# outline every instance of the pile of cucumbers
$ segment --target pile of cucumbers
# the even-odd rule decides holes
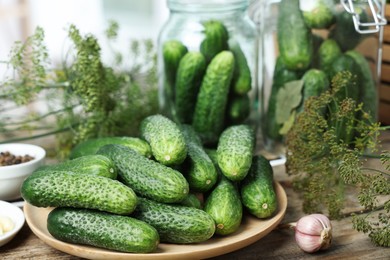
[[[201,243],[215,236],[225,236],[239,231],[245,211],[257,218],[271,218],[277,209],[277,199],[274,187],[272,167],[267,159],[254,153],[255,145],[254,131],[249,125],[241,124],[228,127],[221,134],[217,144],[213,149],[204,147],[199,135],[191,125],[177,123],[159,113],[145,118],[140,125],[140,137],[108,137],[88,140],[79,144],[73,149],[69,160],[53,165],[44,166],[38,169],[24,181],[21,190],[22,197],[29,203],[38,207],[54,207],[47,218],[47,229],[54,238],[70,243],[84,244],[116,251],[136,253],[155,252],[160,242],[179,244]]]
[[[281,0],[279,7],[279,13],[277,21],[277,38],[279,53],[274,70],[272,87],[266,114],[265,127],[266,136],[274,140],[281,140],[284,136],[280,131],[284,125],[276,120],[276,110],[285,108],[285,104],[277,103],[277,97],[279,92],[287,83],[299,80],[303,81],[302,97],[301,102],[295,109],[298,114],[303,108],[304,101],[313,96],[317,96],[328,90],[332,91],[332,80],[335,75],[344,71],[348,71],[353,75],[353,79],[339,95],[340,100],[348,97],[353,99],[358,103],[363,103],[363,110],[369,114],[373,120],[376,120],[377,108],[377,89],[368,62],[364,56],[354,49],[368,36],[356,32],[353,21],[352,15],[345,11],[343,7],[335,4],[334,0],[303,1],[296,0]],[[367,10],[356,5],[355,11],[359,16],[360,22],[368,22]]]
[[[237,40],[229,36],[228,30],[220,20],[207,20],[202,22],[203,30],[203,38],[197,50],[190,50],[180,41],[176,39],[166,40],[162,45],[162,56],[164,68],[164,99],[168,108],[166,114],[178,123],[191,124],[200,135],[203,142],[215,144],[222,131],[229,125],[243,123],[248,117],[250,113],[250,99],[249,94],[252,83],[251,72],[246,58]]]

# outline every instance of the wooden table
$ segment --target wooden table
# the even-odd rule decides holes
[[[333,229],[333,241],[332,245],[328,250],[311,254],[305,253],[298,248],[294,239],[294,233],[290,230],[285,230],[277,229],[255,243],[237,251],[213,258],[214,259],[302,259],[360,259],[364,260],[371,259],[390,259],[390,248],[376,247],[365,234],[358,232],[352,229],[351,218],[349,217],[336,221],[332,221]],[[0,248],[0,259],[79,259],[78,257],[72,256],[57,250],[47,245],[32,233],[26,223],[14,240]],[[282,222],[287,223],[296,221],[304,214],[301,209],[301,201],[298,194],[291,187],[291,179],[285,172],[284,166],[276,166],[274,169],[275,179],[280,182],[285,189],[288,199],[288,205],[285,217]],[[383,145],[385,149],[390,150],[390,130],[383,135]],[[380,162],[377,160],[373,160],[369,162],[373,166]]]

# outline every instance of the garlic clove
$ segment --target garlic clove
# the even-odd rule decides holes
[[[295,234],[295,239],[298,245],[302,250],[306,252],[311,253],[318,251],[321,247],[321,236],[315,236],[302,233],[298,231],[296,231]]]
[[[303,251],[310,253],[315,252],[321,249],[325,249],[329,247],[331,243],[332,237],[332,228],[330,220],[324,215],[320,214],[313,214],[306,216],[302,217],[296,224],[295,229],[295,238],[298,245]]]

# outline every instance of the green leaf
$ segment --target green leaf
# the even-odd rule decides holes
[[[278,92],[276,98],[276,110],[275,119],[278,124],[283,124],[289,119],[292,112],[300,103],[302,99],[303,80],[295,80],[285,83],[284,85]]]
[[[296,115],[296,110],[293,110],[289,117],[287,121],[284,122],[282,127],[279,131],[279,134],[284,135],[286,135],[288,132],[292,127],[294,123]]]

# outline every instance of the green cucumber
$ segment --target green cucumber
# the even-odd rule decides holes
[[[136,137],[128,137],[122,136],[124,137],[104,137],[92,139],[89,139],[80,143],[73,148],[70,155],[70,159],[74,159],[82,156],[95,154],[102,146],[109,144],[119,144],[130,147],[146,157],[151,157],[152,155],[151,149],[149,145],[146,141]]]
[[[205,241],[212,237],[215,231],[215,227],[214,220],[204,211],[196,208],[177,205],[170,205],[149,200],[144,198],[139,198],[139,204],[134,212],[132,216],[153,226],[159,233],[161,242],[180,244],[200,243]]]
[[[114,162],[117,167],[119,176],[121,181],[133,189],[137,194],[164,203],[177,203],[184,199],[189,192],[189,186],[183,175],[179,172],[171,168],[152,160],[146,158],[129,148],[119,145],[108,145],[101,148],[97,153],[107,156]]]
[[[333,63],[339,56],[341,56],[342,52],[339,46],[335,40],[333,39],[326,39],[320,46],[317,55],[318,53],[318,61],[319,69],[320,69],[327,73],[330,71]]]
[[[358,66],[357,67],[360,73],[362,82],[359,84],[361,88],[360,93],[359,102],[363,102],[363,111],[367,112],[374,121],[378,120],[377,119],[378,109],[378,94],[374,79],[371,70],[370,66],[368,62],[364,56],[360,53],[354,50],[348,51],[345,54],[353,58],[355,62]]]
[[[229,99],[226,118],[229,125],[234,125],[243,123],[249,117],[250,113],[250,99],[248,95],[246,95],[248,94],[240,96],[236,95],[230,95]]]
[[[268,103],[268,106],[265,117],[264,131],[266,136],[272,140],[276,141],[283,139],[279,132],[282,126],[276,122],[276,109],[277,105],[276,98],[279,91],[284,85],[286,83],[290,81],[297,80],[300,78],[299,72],[288,70],[282,59],[279,56],[276,61],[273,77],[272,87],[271,88],[271,92]]]
[[[23,183],[21,189],[21,193],[24,200],[33,205],[39,207],[70,207],[94,209],[105,211],[117,214],[131,214],[137,205],[137,197],[133,190],[117,180],[113,180],[105,177],[80,174],[64,171],[37,171],[28,177]],[[137,153],[140,157],[144,157]]]
[[[165,165],[177,165],[182,163],[185,159],[187,155],[187,149],[185,141],[183,136],[177,124],[171,120],[164,116],[158,114],[149,116],[142,120],[140,128],[141,137],[147,141],[151,147],[153,155],[157,161]]]
[[[304,102],[310,97],[314,97],[318,96],[330,88],[330,83],[328,77],[328,75],[324,72],[320,70],[314,69],[310,69],[303,75],[302,79],[304,83],[303,88],[302,98],[302,102],[298,108],[297,109],[298,112],[302,111],[304,107]]]
[[[343,52],[354,49],[356,47],[357,47],[366,36],[365,34],[362,34],[356,31],[355,28],[352,14],[349,13],[343,9],[336,14],[336,25],[330,30],[329,34],[329,38],[334,39],[338,44]],[[369,21],[367,13],[364,9],[360,7],[355,5],[354,11],[359,17],[360,23],[365,23]]]
[[[47,220],[47,228],[50,234],[55,238],[61,241],[74,244],[83,244],[111,250],[132,253],[147,253],[155,251],[159,243],[159,236],[156,229],[144,222],[127,216],[123,216],[85,209],[60,208],[56,208],[49,213]]]
[[[204,211],[206,212],[214,219],[216,227],[215,233],[221,235],[226,235],[231,234],[237,231],[240,226],[243,214],[243,210],[239,193],[235,186],[228,179],[221,175],[221,178],[217,185],[206,198],[204,206]]]
[[[191,207],[199,209],[202,209],[202,203],[198,197],[198,196],[193,193],[189,193],[179,204],[184,206]]]
[[[205,192],[209,190],[213,187],[216,182],[218,176],[215,167],[213,163],[203,148],[201,141],[199,137],[193,128],[189,125],[182,125],[181,127],[188,149],[188,157],[185,163],[185,168],[182,172],[189,184],[190,189],[197,192]]]
[[[176,40],[172,39],[174,40],[169,40],[163,43],[162,51],[164,67],[165,77],[166,81],[173,87],[175,83],[176,79],[177,70],[181,59],[188,51],[187,47],[180,42],[181,41]]]
[[[199,52],[187,52],[181,60],[178,67],[176,82],[175,87],[176,91],[175,92],[175,106],[176,116],[177,120],[181,123],[191,123],[196,102],[197,95],[199,90],[202,79],[206,69],[206,62],[204,56]]]
[[[254,156],[253,159],[252,166],[249,173],[246,178],[242,181],[241,186],[241,194],[242,202],[244,206],[250,213],[258,218],[268,218],[272,216],[276,211],[278,206],[276,193],[274,188],[273,177],[273,170],[268,160],[262,156]]]
[[[309,1],[300,1],[300,9],[302,12],[304,20],[308,27],[314,29],[325,29],[330,27],[335,21],[335,6],[333,0],[313,0]]]
[[[228,50],[228,40],[229,36],[228,32],[226,28],[222,22],[217,20],[209,20],[202,23],[204,27],[204,33],[205,37],[202,41],[200,45],[200,49],[201,53],[205,56],[207,63],[208,63],[219,53],[224,50]]]
[[[235,67],[233,76],[232,81],[232,85],[231,92],[240,95],[244,95],[248,93],[251,89],[252,82],[251,73],[250,69],[248,65],[247,60],[238,42],[234,41],[230,41],[229,46],[234,55],[235,61]]]
[[[60,171],[70,171],[74,172],[78,174],[86,174],[97,175],[108,178],[113,179],[117,179],[117,171],[115,166],[111,160],[103,155],[94,154],[92,155],[86,155],[75,159],[62,162],[57,164],[46,166],[41,167],[37,170]]]
[[[249,170],[251,165],[253,152],[255,145],[255,137],[253,129],[247,125],[237,125],[235,126],[231,126],[224,130],[220,137],[217,148],[218,162],[219,167],[223,173],[229,180],[236,181],[242,180],[245,177]]]
[[[277,29],[278,44],[280,53],[280,56],[288,69],[295,70],[303,70],[309,67],[312,61],[313,53],[312,34],[310,29],[306,24],[303,18],[302,12],[299,8],[299,0],[282,0],[279,6],[279,11]]]
[[[214,57],[208,66],[202,82],[194,112],[193,122],[192,124],[195,130],[197,131],[201,138],[203,143],[211,144],[216,143],[224,127],[226,110],[230,85],[234,69],[234,55],[229,51],[222,51]]]

